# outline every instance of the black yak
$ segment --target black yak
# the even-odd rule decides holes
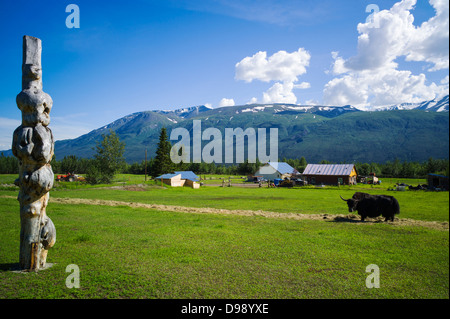
[[[349,212],[357,211],[360,216],[362,221],[367,217],[373,218],[381,215],[385,218],[385,222],[389,220],[394,221],[394,215],[401,213],[400,212],[400,207],[398,202],[393,196],[383,195],[371,195],[366,193],[362,193],[356,192],[351,199],[345,199],[341,197],[342,200],[346,201],[348,206]]]

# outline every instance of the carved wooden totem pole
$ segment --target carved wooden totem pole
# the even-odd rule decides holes
[[[14,131],[12,147],[13,154],[19,159],[19,177],[14,183],[20,187],[18,198],[20,205],[20,218],[21,222],[20,241],[20,267],[24,270],[38,270],[45,267],[48,249],[54,245],[56,238],[56,233],[54,225],[46,213],[50,190],[53,186],[54,176],[50,163],[54,153],[54,145],[53,134],[48,126],[50,122],[49,115],[53,102],[50,96],[42,91],[41,47],[41,39],[29,36],[23,37],[22,91],[17,95],[16,100],[18,107],[22,112],[22,124]]]

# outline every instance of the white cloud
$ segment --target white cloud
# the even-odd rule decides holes
[[[339,78],[335,78],[326,84],[324,90],[324,101],[329,105],[345,105],[350,104],[358,107],[388,105],[405,102],[405,101],[414,103],[432,99],[447,94],[444,86],[439,86],[433,83],[427,86],[425,74],[414,75],[409,71],[402,71],[388,68],[377,72],[366,70],[358,72],[354,72]]]
[[[442,69],[449,68],[449,4],[448,0],[430,0],[430,4],[435,8],[436,15],[423,23],[420,27],[413,30],[412,37],[408,44],[406,58],[407,61],[423,61],[431,63],[433,65],[428,71],[434,71]]]
[[[324,87],[324,103],[331,105],[341,105],[350,104],[358,106],[374,106],[406,102],[418,102],[448,94],[448,84],[442,83],[438,85],[434,83],[427,84],[425,74],[414,75],[409,70],[398,70],[397,57],[405,57],[405,61],[419,61],[431,64],[428,71],[433,71],[448,68],[448,42],[449,38],[448,27],[448,1],[436,0],[430,0],[437,14],[417,27],[413,25],[414,17],[411,12],[417,0],[402,0],[394,5],[390,10],[384,10],[374,13],[373,20],[358,24],[358,54],[346,60],[339,56],[338,52],[332,52],[334,63],[331,71],[341,77],[330,80]]]
[[[319,102],[318,101],[314,99],[309,99],[311,100],[308,100],[304,103],[307,105],[319,105]]]
[[[334,62],[331,70],[333,74],[341,74],[347,72],[348,72],[348,70],[345,66],[345,60],[341,57],[339,56],[339,52],[335,51],[336,52],[331,52],[332,57],[334,60]],[[324,72],[328,74],[330,72],[328,71]]]
[[[260,51],[250,57],[247,57],[238,62],[235,67],[236,71],[235,78],[241,80],[248,82],[255,80],[266,82],[275,82],[263,95],[262,103],[296,103],[297,99],[296,95],[293,93],[293,89],[306,89],[311,87],[310,83],[304,82],[296,84],[298,77],[306,73],[306,69],[309,65],[311,55],[303,48],[299,48],[298,50],[291,53],[281,50],[268,57],[266,51]],[[252,103],[256,103],[257,99],[253,97],[248,104]]]
[[[358,77],[347,75],[340,78],[336,78],[328,82],[325,86],[323,93],[323,99],[326,105],[335,105],[340,106],[349,104],[356,105],[365,104],[368,98],[367,90],[367,86],[360,81]]]
[[[258,103],[258,101],[256,97],[252,97],[250,101],[245,104],[254,104]]]
[[[299,84],[296,84],[292,87],[295,89],[306,89],[311,87],[310,83],[308,82],[303,82]]]
[[[351,70],[361,70],[368,69],[375,70],[379,68],[396,67],[395,59],[406,51],[414,29],[415,28],[413,24],[414,18],[410,11],[417,0],[404,0],[397,3],[389,10],[383,10],[373,14],[373,19],[364,23],[359,23],[357,27],[359,33],[358,42],[358,54],[344,62],[344,67]]]
[[[448,68],[449,64],[449,13],[448,0],[430,0],[437,14],[417,27],[413,25],[414,17],[411,12],[417,0],[404,0],[397,3],[389,10],[383,10],[374,14],[374,20],[367,23],[360,23],[357,28],[360,35],[358,39],[358,55],[346,61],[345,66],[351,69],[375,69],[380,67],[395,66],[394,60],[400,56],[405,56],[406,61],[421,61],[431,63],[430,71]]]
[[[291,82],[286,82],[280,83],[276,82],[270,89],[263,93],[263,103],[267,104],[274,103],[285,103],[294,104],[297,102],[297,98],[293,92],[294,84]]]
[[[310,88],[310,83],[306,82],[303,82],[299,84],[295,84],[292,82],[276,82],[273,86],[263,93],[263,103],[267,104],[274,103],[285,103],[294,104],[297,102],[297,98],[293,91],[295,89],[305,89]]]
[[[246,57],[236,64],[236,73],[235,78],[238,80],[243,80],[247,82],[251,82],[254,80],[258,80],[266,82],[275,81],[283,81],[294,82],[298,80],[298,76],[306,73],[306,67],[309,66],[310,55],[304,48],[299,48],[298,50],[291,53],[284,51],[279,51],[267,58],[267,52],[263,51],[259,51],[251,57]]]
[[[219,107],[232,106],[236,105],[235,104],[235,103],[234,99],[232,99],[222,98],[220,102],[219,103]]]

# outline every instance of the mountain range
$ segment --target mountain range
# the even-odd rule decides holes
[[[440,112],[449,112],[449,97],[448,95],[438,100],[432,100],[426,101],[419,103],[405,103],[384,107],[377,108],[377,110],[420,110]]]
[[[90,157],[95,153],[93,149],[102,136],[113,130],[126,145],[124,157],[130,163],[143,161],[147,148],[149,157],[154,157],[161,128],[166,126],[169,136],[172,129],[182,127],[188,129],[192,140],[193,120],[201,120],[202,131],[209,127],[218,128],[224,136],[224,128],[278,128],[278,158],[299,158],[304,156],[309,163],[325,160],[336,162],[377,162],[381,163],[395,159],[411,161],[426,161],[429,157],[438,158],[449,158],[449,95],[439,100],[426,101],[419,103],[404,103],[380,108],[370,111],[364,111],[352,106],[330,106],[283,104],[253,104],[215,108],[211,108],[203,105],[173,110],[163,110],[139,112],[128,115],[100,128],[74,139],[56,141],[55,146],[55,156],[59,160],[68,155],[76,155],[80,157]],[[209,142],[204,140],[203,146]]]

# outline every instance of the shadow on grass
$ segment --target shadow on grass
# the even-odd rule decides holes
[[[352,217],[344,216],[346,217],[338,216],[329,221],[334,222],[341,222],[358,223],[363,223],[365,222],[361,220],[354,217]]]
[[[9,271],[17,271],[21,270],[19,263],[1,263],[0,266],[0,272]]]
[[[330,222],[338,222],[357,223],[369,223],[373,224],[382,223],[384,222],[383,218],[380,217],[376,218],[366,218],[366,220],[362,221],[358,216],[351,214],[350,214],[346,216],[337,216],[333,218]]]
[[[19,263],[0,263],[0,272],[6,272],[25,273],[37,271],[40,271],[48,269],[54,266],[56,264],[52,263],[46,263],[44,267],[42,267],[37,270],[33,270],[25,269],[21,268]]]

